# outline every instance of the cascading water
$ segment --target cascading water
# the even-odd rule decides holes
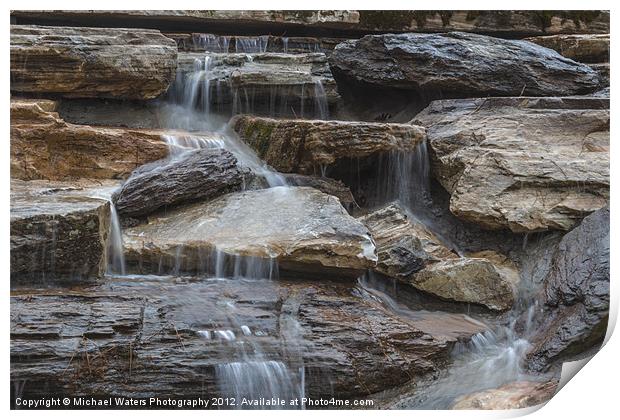
[[[125,262],[122,237],[122,234],[120,222],[115,206],[112,200],[110,200],[110,226],[108,244],[108,250],[109,256],[107,272],[111,274],[118,274],[125,275]]]

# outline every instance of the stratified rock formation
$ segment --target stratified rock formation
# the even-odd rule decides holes
[[[49,94],[75,98],[154,99],[165,92],[175,76],[177,51],[176,43],[157,31],[137,29],[113,29],[11,25],[11,92]]]
[[[606,207],[585,218],[579,226],[564,236],[555,251],[550,271],[546,278],[541,299],[544,304],[544,314],[542,325],[537,328],[534,337],[530,339],[533,347],[528,356],[528,364],[531,369],[546,370],[554,363],[569,359],[601,343],[606,333],[609,314],[610,260],[610,229],[609,225],[610,209]]]
[[[168,155],[168,147],[162,138],[163,130],[137,130],[121,128],[112,128],[70,124],[61,119],[55,111],[57,105],[54,101],[33,99],[35,100],[11,100],[11,177],[24,180],[37,179],[62,180],[78,178],[125,178],[135,168],[149,162],[163,158]]]
[[[338,121],[280,120],[247,116],[238,116],[233,119],[230,124],[242,140],[253,148],[259,157],[279,171],[306,174],[319,173],[321,168],[335,163],[338,159],[345,158],[349,159],[363,157],[384,152],[399,151],[413,151],[416,145],[425,140],[424,128],[407,124],[391,124]]]
[[[118,213],[123,216],[136,217],[145,216],[159,209],[165,209],[182,203],[217,197],[240,188],[243,180],[241,172],[237,166],[237,160],[231,153],[223,149],[210,149],[206,148],[195,152],[191,151],[178,158],[165,162],[143,171],[139,170],[126,181],[115,198],[115,203]]]
[[[596,34],[578,35],[573,34],[569,35],[558,35],[527,38],[526,40],[556,51],[565,57],[584,63],[600,63],[609,61],[610,47],[610,38],[609,34]]]
[[[519,381],[506,384],[498,388],[486,390],[467,395],[459,398],[451,409],[486,410],[505,410],[525,408],[541,404],[546,402],[552,398],[557,388],[557,381],[540,382],[524,381]]]
[[[210,202],[180,209],[161,217],[151,219],[148,224],[128,229],[123,233],[128,264],[143,272],[152,272],[160,267],[191,272],[202,271],[217,272],[218,254],[255,258],[267,262],[276,260],[281,270],[300,271],[307,275],[324,276],[336,273],[343,278],[358,274],[376,263],[375,247],[365,227],[349,215],[336,198],[309,187],[277,187],[269,189],[232,193]]]
[[[435,101],[414,119],[415,123],[426,127],[432,158],[433,174],[451,195],[450,208],[455,215],[464,220],[476,223],[488,229],[508,228],[514,232],[528,232],[552,229],[567,230],[589,213],[606,205],[609,198],[609,103],[606,98],[495,98]]]
[[[69,183],[12,180],[11,185],[10,255],[11,285],[22,283],[45,286],[49,283],[60,282],[79,282],[95,278],[101,274],[105,266],[105,245],[107,240],[110,215],[109,202],[103,195],[101,184],[91,182]]]
[[[598,74],[589,67],[563,57],[556,52],[525,41],[507,40],[480,35],[455,32],[444,34],[400,34],[368,35],[360,39],[343,42],[336,47],[329,59],[334,76],[347,82],[406,90],[434,97],[502,96],[552,96],[581,94],[595,91],[599,84]]]

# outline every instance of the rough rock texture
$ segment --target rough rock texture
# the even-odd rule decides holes
[[[341,181],[325,177],[321,177],[296,174],[282,174],[288,185],[303,187],[311,187],[330,195],[336,196],[345,208],[350,211],[355,208],[358,208],[350,189]]]
[[[599,88],[608,88],[610,85],[610,63],[598,63],[596,64],[590,64],[589,66],[598,73],[599,77]],[[596,92],[592,94],[593,96]]]
[[[551,96],[587,93],[596,90],[599,84],[598,75],[588,66],[563,57],[556,52],[525,41],[506,40],[487,36],[455,32],[444,34],[399,34],[369,35],[357,40],[346,41],[338,45],[330,56],[329,61],[334,77],[349,82],[407,90],[433,97],[510,96]]]
[[[179,281],[135,278],[129,281],[121,279],[100,286],[59,294],[56,290],[21,293],[15,292],[11,301],[11,382],[21,385],[22,396],[67,395],[107,396],[111,395],[134,396],[207,397],[218,396],[234,384],[217,382],[216,368],[235,361],[258,376],[260,360],[283,367],[276,374],[290,373],[290,378],[278,376],[273,380],[291,380],[294,387],[299,385],[299,369],[305,370],[306,396],[346,398],[377,392],[418,378],[435,371],[446,362],[453,344],[461,337],[465,340],[483,328],[462,315],[459,322],[454,315],[451,334],[436,333],[430,316],[421,312],[419,321],[399,317],[383,308],[373,300],[361,298],[347,283],[322,283],[298,281],[222,280]],[[278,397],[265,390],[257,390],[269,398]],[[228,332],[229,342],[215,331]]]
[[[337,121],[279,120],[242,115],[234,118],[231,122],[232,127],[243,141],[252,147],[260,158],[280,172],[295,172],[305,174],[316,173],[322,167],[334,164],[340,158],[351,159],[389,151],[411,151],[426,138],[423,128],[406,124],[392,124]]]
[[[609,61],[610,45],[610,38],[609,34],[589,34],[587,35],[560,35],[546,36],[527,38],[526,40],[556,51],[565,57],[584,63],[600,63]]]
[[[194,105],[205,107],[206,101],[213,111],[225,110],[228,106],[234,113],[257,113],[269,115],[297,115],[303,117],[327,118],[326,114],[340,98],[325,55],[321,53],[290,55],[266,53],[248,54],[243,53],[235,54],[203,53],[184,53],[179,55],[179,74],[171,92],[187,96],[187,90],[198,87]],[[204,91],[208,91],[208,100],[204,96]],[[205,59],[209,63],[205,72]]]
[[[495,389],[491,389],[478,392],[461,397],[453,406],[452,409],[491,410],[502,410],[526,408],[544,403],[551,399],[555,393],[558,384],[557,381],[541,382],[520,381],[509,383]]]
[[[119,215],[131,217],[145,216],[158,210],[165,209],[182,203],[212,198],[239,189],[243,180],[241,172],[237,166],[237,160],[231,153],[223,149],[210,149],[206,148],[195,152],[189,152],[176,159],[161,162],[161,166],[154,164],[152,169],[146,170],[139,170],[127,180],[115,198],[115,204]]]
[[[250,260],[267,265],[268,273],[252,273],[256,275],[273,275],[270,262],[277,262],[281,271],[301,271],[305,274],[321,277],[331,274],[343,277],[357,274],[376,263],[375,247],[365,227],[347,213],[336,198],[309,187],[277,187],[268,189],[229,194],[208,203],[197,204],[151,220],[146,224],[124,231],[124,241],[127,263],[144,272],[152,272],[162,268],[193,272],[200,271],[217,272],[223,255],[242,257],[232,264],[245,265],[243,258],[247,256],[248,270],[254,270]]]
[[[454,30],[515,36],[539,35],[561,33],[609,33],[610,15],[608,11],[587,10],[555,11],[532,11],[518,10],[487,11],[379,10],[344,10],[298,11],[252,10],[248,11],[200,10],[60,10],[51,11],[29,10],[25,11],[11,11],[11,17],[21,23],[67,23],[88,26],[129,26],[163,28],[186,31],[190,28],[197,31],[204,30],[205,25],[212,29],[231,33],[231,29],[246,26],[265,33],[286,29],[287,34],[346,33],[364,33],[377,31],[394,32],[442,32]]]
[[[556,249],[540,300],[544,303],[544,312],[543,323],[536,328],[536,332],[530,340],[533,346],[528,356],[528,365],[531,369],[540,370],[548,369],[551,364],[569,359],[594,347],[601,344],[606,333],[609,313],[610,259],[609,249],[610,243],[609,207],[605,207],[585,218],[579,226],[564,236]]]
[[[414,119],[414,123],[426,127],[434,175],[451,195],[450,208],[455,215],[464,220],[476,223],[487,229],[509,228],[514,232],[531,232],[551,229],[568,230],[583,217],[606,204],[609,196],[609,100],[602,98],[574,97],[570,98],[496,98],[435,101]]]
[[[152,99],[165,92],[175,76],[177,52],[176,43],[157,31],[138,29],[110,29],[11,25],[11,92],[56,94],[64,97],[87,98]]]
[[[97,182],[68,183],[11,180],[10,224],[10,254],[11,284],[32,284],[45,285],[57,282],[72,282],[92,279],[102,273],[105,261],[105,245],[108,234],[109,218],[109,201],[104,197],[110,193]],[[115,185],[108,185],[114,189]]]
[[[377,248],[378,262],[375,270],[390,277],[398,278],[404,281],[408,281],[414,273],[418,272],[428,265],[445,259],[458,258],[458,256],[447,248],[427,229],[420,223],[409,216],[398,203],[393,203],[362,217],[358,218],[370,231]]]
[[[55,111],[57,102],[46,100],[25,100],[17,99],[11,101],[11,178],[28,179],[39,179],[62,180],[77,178],[125,178],[135,168],[145,163],[163,158],[168,155],[168,147],[161,137],[164,131],[97,127],[70,124],[61,119]]]

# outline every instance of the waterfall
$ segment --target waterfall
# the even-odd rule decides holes
[[[268,34],[263,36],[253,37],[235,37],[235,47],[237,53],[244,53],[248,54],[255,53],[263,53],[267,51],[269,40]]]
[[[110,224],[108,245],[109,259],[107,272],[110,274],[118,274],[125,275],[125,262],[121,226],[115,206],[112,200],[110,200]]]
[[[327,100],[327,95],[320,79],[315,82],[314,87],[314,91],[315,111],[316,117],[322,120],[329,120],[329,110]]]

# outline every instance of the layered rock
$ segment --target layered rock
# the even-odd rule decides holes
[[[237,165],[237,159],[229,152],[220,148],[210,149],[206,148],[198,151],[186,153],[178,158],[165,161],[146,170],[139,170],[126,181],[115,198],[116,209],[120,215],[131,217],[142,217],[159,210],[174,206],[182,203],[212,198],[240,189],[243,180],[242,174]]]
[[[179,74],[172,93],[187,96],[188,89],[192,91],[192,105],[205,108],[209,107],[211,111],[226,111],[275,115],[293,115],[326,118],[330,107],[334,107],[339,98],[335,82],[330,72],[325,55],[320,53],[294,55],[265,53],[250,54],[240,53],[225,54],[213,53],[184,53],[179,55]]]
[[[333,276],[343,278],[359,275],[362,271],[375,264],[376,258],[374,245],[365,227],[347,214],[337,198],[308,187],[277,187],[268,189],[229,194],[210,202],[198,204],[171,212],[164,216],[151,219],[148,224],[125,230],[124,241],[127,263],[140,271],[151,272],[164,268],[190,272],[203,271],[219,274],[224,273],[229,262],[236,266],[234,274],[243,276],[239,269],[254,270],[255,266],[266,265],[267,273],[252,273],[256,275],[273,276],[273,262],[279,266],[281,272],[301,272],[305,275],[318,277]],[[226,262],[226,257],[242,259]]]
[[[288,185],[292,186],[307,187],[311,187],[330,195],[336,196],[340,201],[344,208],[350,211],[358,206],[357,205],[349,187],[342,182],[331,178],[296,174],[282,174],[283,177]]]
[[[606,333],[609,315],[610,251],[609,207],[605,207],[585,218],[580,225],[563,237],[556,249],[550,266],[550,270],[544,281],[544,289],[539,298],[544,304],[544,317],[530,341],[533,346],[527,357],[529,368],[537,370],[546,370],[551,365],[571,358],[601,344]]]
[[[540,382],[524,381],[519,381],[506,384],[498,388],[481,391],[461,397],[455,403],[451,409],[492,410],[501,410],[518,409],[530,407],[544,403],[551,399],[555,393],[558,384],[557,381]]]
[[[451,334],[438,334],[421,322],[400,317],[353,293],[351,284],[278,281],[206,280],[191,282],[134,278],[130,281],[120,281],[61,295],[53,291],[13,295],[11,303],[11,382],[28,381],[23,390],[23,397],[47,396],[52,389],[55,395],[130,396],[210,397],[223,396],[234,385],[244,390],[245,383],[228,383],[215,372],[225,368],[228,363],[236,363],[250,375],[266,380],[258,369],[276,365],[278,370],[272,381],[284,384],[288,379],[295,391],[301,383],[300,370],[305,371],[305,392],[308,397],[351,398],[383,390],[410,381],[437,370],[445,363],[458,336],[466,338],[480,331],[481,326],[461,318],[460,324],[454,320]],[[273,394],[288,390],[278,387],[255,390],[269,398],[282,396]]]
[[[610,47],[610,38],[609,34],[588,34],[586,35],[560,35],[546,36],[527,38],[526,40],[556,51],[565,57],[584,63],[600,63],[609,61]]]
[[[510,309],[514,304],[517,286],[520,280],[518,272],[513,263],[504,256],[493,251],[484,251],[470,254],[465,257],[461,257],[447,246],[423,224],[407,212],[397,203],[392,203],[358,219],[370,230],[377,249],[378,261],[373,270],[445,300],[482,305],[492,310],[503,311]]]
[[[51,94],[67,97],[84,98],[150,99],[155,98],[165,92],[175,76],[177,49],[174,41],[153,30],[133,29],[117,29],[11,25],[11,91],[24,93]]]
[[[425,140],[424,128],[406,124],[367,123],[342,121],[279,120],[247,116],[237,116],[231,122],[231,126],[243,141],[252,147],[260,158],[280,172],[293,172],[305,174],[315,173],[320,168],[332,165],[342,158],[351,159],[365,157],[383,152],[402,151],[413,151],[418,144]]]
[[[47,100],[11,100],[11,177],[25,180],[38,179],[63,180],[77,178],[125,178],[135,168],[148,162],[164,158],[168,153],[168,147],[161,137],[164,132],[156,130],[139,130],[119,128],[96,127],[70,124],[61,119],[56,112],[56,102]]]
[[[287,33],[298,34],[333,33],[401,32],[440,32],[457,30],[461,31],[514,36],[565,33],[609,33],[609,11],[528,11],[522,10],[478,11],[388,10],[381,11],[367,10],[276,11],[242,10],[229,11],[217,10],[204,11],[194,10],[152,10],[148,11],[128,10],[62,10],[53,11],[29,10],[25,11],[11,11],[11,17],[21,23],[69,23],[87,26],[128,26],[164,28],[203,30],[206,24],[210,29],[225,33],[242,26],[266,33],[286,29]]]
[[[432,158],[432,170],[443,187],[451,194],[450,210],[461,219],[478,224],[487,229],[509,229],[515,232],[531,232],[551,229],[568,230],[583,217],[606,204],[609,198],[609,101],[603,98],[576,97],[572,98],[495,98],[435,101],[414,119],[415,123],[426,127]]]
[[[110,214],[109,201],[104,197],[111,192],[101,188],[101,183],[88,182],[74,183],[64,183],[41,181],[26,181],[12,180],[11,185],[10,256],[11,284],[47,285],[56,282],[71,282],[91,280],[102,273],[105,266],[105,246],[108,235]],[[116,184],[110,184],[111,189]]]
[[[525,41],[507,40],[480,35],[453,32],[445,34],[398,34],[368,35],[360,39],[343,42],[336,47],[329,59],[333,75],[344,82],[405,90],[432,97],[503,96],[551,96],[587,93],[597,89],[599,82],[597,74],[587,66],[563,57],[556,52]]]

